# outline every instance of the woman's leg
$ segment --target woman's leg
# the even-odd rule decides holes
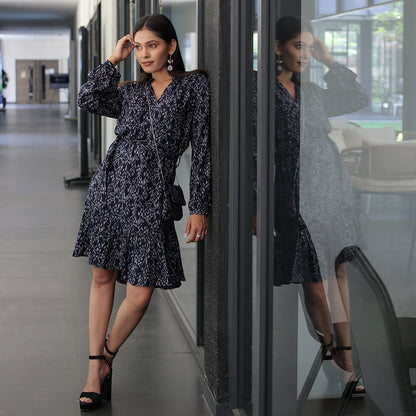
[[[134,286],[128,283],[127,282],[126,293],[126,297],[120,306],[113,326],[109,335],[108,342],[108,347],[110,351],[117,352],[120,347],[136,327],[144,315],[146,311],[153,293],[154,289],[153,287]],[[114,357],[105,352],[106,357],[109,361],[111,363]]]
[[[333,287],[329,291],[338,291],[342,304],[337,307],[341,306],[345,315],[345,319],[341,321],[335,322],[333,324],[336,343],[337,346],[342,347],[351,347],[350,318],[349,293],[347,274],[346,273],[346,263],[335,265],[336,275],[336,279],[332,279]],[[343,369],[350,372],[354,372],[351,350],[344,350],[338,349],[336,351],[335,362]]]
[[[332,342],[331,329],[331,318],[323,282],[306,282],[302,284],[304,293],[305,304],[307,311],[316,331],[324,345],[328,345]]]
[[[329,301],[330,301],[336,298],[340,299],[337,305],[331,306],[331,310],[337,308],[342,308],[343,315],[344,319],[340,320],[334,319],[334,333],[337,345],[342,346],[351,346],[350,329],[350,319],[349,296],[348,282],[345,263],[335,265],[336,275],[336,279],[330,279],[329,292]],[[332,294],[330,292],[338,292]]]
[[[115,285],[118,272],[113,270],[106,270],[93,266],[93,275],[90,293],[89,314],[89,349],[90,355],[102,355],[104,347],[104,343],[113,306]],[[101,360],[89,360],[89,371],[86,385],[83,391],[99,393],[101,382],[108,373],[110,368]],[[81,398],[82,401],[91,402],[89,398]]]

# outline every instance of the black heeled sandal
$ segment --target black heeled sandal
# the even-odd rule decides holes
[[[356,380],[351,380],[346,382],[345,389],[345,391],[350,391],[352,395],[353,394],[365,394],[366,392],[365,388],[360,382],[359,377],[357,377],[354,373],[354,378],[356,378]],[[334,350],[335,352],[338,351],[351,351],[353,347],[349,346],[336,346]],[[345,371],[348,371],[341,368],[343,367],[338,364],[337,364],[339,367]]]
[[[323,336],[324,335],[317,331],[316,332],[319,338],[321,344],[322,356],[322,360],[331,360],[336,348],[335,348],[333,335],[331,333],[331,341],[327,344],[325,344],[323,340]]]
[[[91,411],[102,407],[102,400],[111,401],[112,370],[112,368],[103,354],[98,356],[89,356],[89,360],[104,360],[108,366],[110,371],[101,384],[101,393],[91,392],[82,392],[79,398],[87,398],[91,400],[91,402],[87,402],[79,400],[80,409],[84,411]]]

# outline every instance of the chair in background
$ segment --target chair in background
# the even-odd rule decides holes
[[[404,142],[389,144],[383,144],[372,142],[367,142],[362,146],[354,147],[342,150],[341,155],[344,165],[351,177],[352,184],[354,189],[361,194],[367,194],[406,195],[412,197],[412,210],[411,214],[412,226],[412,234],[407,269],[410,270],[415,246],[416,236],[415,210],[416,194],[416,144],[413,142]],[[367,199],[366,213],[369,214],[370,204],[370,199]]]
[[[344,151],[342,150],[363,146],[367,141],[376,142],[380,144],[394,144],[404,133],[396,131],[394,127],[390,126],[371,128],[363,128],[356,123],[350,121],[344,117],[330,119],[332,130],[329,134],[329,138],[337,145],[339,152]]]
[[[406,317],[397,317],[389,294],[380,277],[364,254],[359,249],[356,256],[352,263],[347,263],[347,272],[349,285],[350,299],[351,328],[353,340],[353,349],[357,360],[354,364],[357,378],[362,378],[366,391],[364,398],[371,412],[364,414],[379,416],[416,416],[416,385],[412,384],[409,373],[410,369],[416,370],[416,318]],[[298,415],[302,415],[302,410],[324,361],[332,358],[322,347],[316,355],[298,398]],[[334,415],[339,416],[345,415],[354,392],[354,384],[345,389],[339,401]],[[304,307],[306,321],[310,334],[319,342],[312,324]],[[302,290],[298,291],[302,299]]]
[[[366,399],[373,405],[375,415],[392,416],[416,416],[415,398],[416,386],[412,385],[409,374],[409,369],[416,367],[416,318],[397,318],[389,294],[377,273],[363,253],[359,251],[354,261],[348,264],[347,269],[349,282],[351,317],[351,328],[354,341],[354,347],[359,358],[362,377],[367,392]]]

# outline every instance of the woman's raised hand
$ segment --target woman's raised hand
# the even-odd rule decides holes
[[[320,38],[316,37],[315,36],[312,52],[312,56],[320,62],[321,62],[328,67],[330,67],[335,61],[335,60],[329,52],[328,49],[325,44]]]
[[[127,34],[118,41],[116,46],[113,52],[109,58],[110,62],[115,66],[122,61],[126,59],[134,48],[135,47],[134,42],[133,36],[131,34]]]

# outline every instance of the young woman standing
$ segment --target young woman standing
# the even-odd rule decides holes
[[[180,52],[176,32],[170,20],[161,14],[142,17],[136,24],[133,32],[120,39],[108,60],[90,73],[87,81],[80,89],[78,103],[83,110],[118,119],[115,131],[117,137],[110,147],[106,156],[91,180],[85,208],[73,256],[87,256],[93,268],[89,310],[89,371],[86,385],[80,397],[80,409],[92,410],[101,406],[102,399],[111,400],[112,360],[119,349],[143,317],[155,288],[171,289],[179,287],[184,278],[178,242],[171,213],[170,191],[174,182],[177,160],[191,142],[192,162],[190,180],[189,218],[187,222],[185,237],[188,243],[201,241],[207,233],[207,218],[211,203],[211,164],[209,142],[210,91],[207,75],[201,70],[186,72]],[[141,81],[118,84],[120,76],[115,67],[133,51],[143,73]],[[126,285],[126,296],[118,310],[114,324],[107,340],[106,336],[112,310],[116,280]]]

